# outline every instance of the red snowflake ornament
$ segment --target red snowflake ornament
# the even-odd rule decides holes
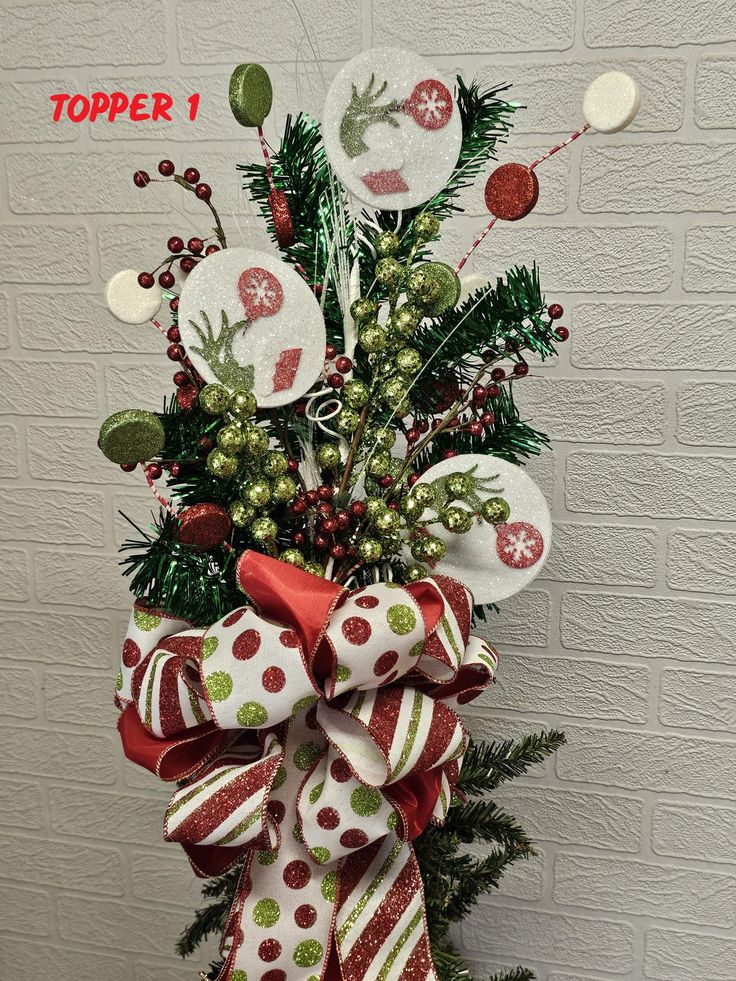
[[[534,565],[541,559],[544,548],[544,539],[536,527],[528,522],[519,521],[497,526],[496,551],[501,561],[507,566],[517,569],[525,569]]]
[[[405,104],[405,109],[423,129],[434,130],[443,128],[448,122],[451,117],[453,109],[453,101],[452,94],[442,82],[434,79],[426,79],[416,85],[411,95]]]
[[[254,321],[260,317],[274,315],[279,311],[283,303],[283,289],[278,279],[269,271],[260,267],[252,267],[242,272],[238,281],[238,292],[249,320]]]

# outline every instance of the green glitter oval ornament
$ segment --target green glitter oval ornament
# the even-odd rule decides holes
[[[105,456],[113,463],[124,465],[131,465],[143,460],[149,460],[159,454],[165,443],[165,434],[163,426],[158,417],[152,413],[142,409],[129,409],[115,413],[106,419],[101,426],[99,436],[99,446]]]
[[[438,317],[443,313],[455,307],[460,297],[461,289],[460,280],[454,269],[445,263],[439,262],[424,263],[421,267],[435,282],[439,288],[439,294],[436,299],[422,306],[424,315],[431,317]]]
[[[239,124],[245,127],[260,127],[270,112],[273,98],[272,84],[268,73],[261,65],[254,63],[246,63],[238,66],[232,73],[229,85],[229,102],[232,113]]]

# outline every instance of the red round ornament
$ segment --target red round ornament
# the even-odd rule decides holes
[[[451,93],[443,83],[435,79],[425,79],[417,84],[403,107],[423,129],[434,130],[443,128],[448,122],[451,117],[453,109],[453,101]]]
[[[526,569],[536,564],[542,556],[544,548],[544,540],[538,529],[528,522],[519,521],[497,526],[496,551],[501,561],[509,567],[519,569]]]
[[[150,177],[147,171],[139,170],[134,173],[134,178],[133,178],[135,186],[140,188],[144,188],[150,181]]]
[[[212,193],[212,189],[208,184],[204,183],[198,183],[195,188],[195,193],[198,198],[202,200],[208,201],[211,197]]]
[[[188,240],[187,247],[191,253],[197,255],[201,254],[204,249],[204,242],[201,238],[197,237],[193,237]]]
[[[175,284],[175,275],[169,270],[165,270],[160,273],[158,279],[160,286],[166,289],[170,289]]]
[[[556,327],[555,333],[559,340],[563,342],[569,339],[570,334],[569,329],[563,326]]]
[[[171,176],[175,171],[175,166],[172,160],[165,159],[159,162],[158,167],[159,173],[165,176]]]
[[[195,184],[199,181],[200,177],[200,173],[197,168],[192,167],[188,167],[184,172],[184,179],[190,184]]]
[[[184,250],[184,240],[179,236],[171,236],[167,242],[167,247],[170,253],[177,254]]]
[[[232,527],[230,517],[225,509],[213,503],[200,503],[187,508],[179,515],[180,521],[178,531],[178,539],[198,551],[208,551],[221,544],[229,535]]]
[[[145,272],[141,272],[137,278],[138,285],[145,289],[149,289],[153,287],[155,283],[154,277],[151,273]]]
[[[487,181],[485,189],[485,202],[489,212],[499,219],[510,221],[518,220],[529,214],[538,202],[539,187],[536,175],[529,167],[516,163],[509,163],[501,166],[492,172]]]

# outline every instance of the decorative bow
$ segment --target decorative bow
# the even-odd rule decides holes
[[[493,679],[498,654],[484,641],[470,635],[472,596],[462,584],[438,574],[408,586],[382,582],[352,591],[255,552],[245,552],[238,564],[238,583],[251,602],[203,630],[138,603],[134,608],[118,679],[119,727],[127,756],[169,781],[185,781],[172,797],[165,817],[165,839],[182,843],[198,875],[217,875],[244,859],[244,866],[221,946],[226,962],[218,981],[316,981],[327,976],[360,981],[436,978],[426,929],[422,884],[411,841],[431,820],[441,824],[448,810],[468,737],[454,709],[478,695]]]

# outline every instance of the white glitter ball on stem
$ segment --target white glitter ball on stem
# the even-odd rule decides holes
[[[228,248],[204,258],[189,275],[181,293],[178,312],[181,341],[195,368],[207,382],[219,382],[231,390],[240,388],[252,390],[261,409],[292,403],[307,391],[319,377],[324,364],[326,336],[322,311],[310,287],[295,270],[271,254],[247,248]]]
[[[105,303],[112,314],[120,321],[127,324],[142,324],[151,320],[159,311],[162,301],[162,291],[156,283],[149,289],[141,287],[138,282],[138,272],[131,269],[125,269],[114,274],[108,281],[105,288]]]
[[[399,210],[417,206],[430,199],[446,185],[458,159],[462,138],[461,118],[452,91],[452,83],[444,80],[432,65],[412,52],[393,48],[376,48],[360,54],[345,65],[331,84],[325,103],[322,124],[324,144],[329,160],[342,183],[361,201],[379,210]]]
[[[631,124],[638,112],[640,104],[640,90],[635,80],[621,71],[610,71],[596,77],[589,85],[583,98],[583,114],[586,121],[590,126],[603,133],[614,133],[622,130]]]

